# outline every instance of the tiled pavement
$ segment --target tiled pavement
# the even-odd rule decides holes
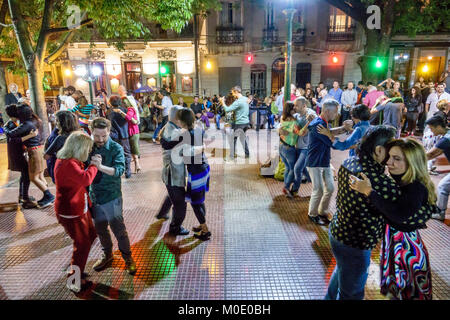
[[[311,184],[302,184],[300,198],[289,200],[281,194],[282,182],[259,176],[259,166],[252,157],[249,164],[219,163],[221,147],[219,136],[209,150],[215,146],[215,158],[211,157],[211,184],[206,203],[208,224],[213,234],[211,241],[201,242],[190,236],[173,239],[166,236],[169,222],[157,221],[155,216],[166,194],[165,188],[160,179],[162,161],[160,147],[141,140],[143,172],[123,182],[124,216],[138,270],[134,278],[126,273],[121,257],[117,256],[112,267],[98,274],[90,268],[102,252],[97,239],[94,243],[86,269],[95,285],[87,294],[77,297],[66,289],[64,270],[71,257],[71,242],[55,219],[52,207],[42,210],[16,210],[0,213],[0,299],[252,299],[322,299],[335,263],[328,243],[327,228],[314,225],[307,219],[308,196],[311,192]],[[429,250],[433,276],[434,299],[450,299],[450,228],[442,222],[430,221],[427,229],[420,231]],[[5,166],[5,144],[0,146],[0,203],[11,202],[17,199],[17,174],[8,172]],[[249,130],[251,150],[259,150],[260,162],[267,160],[267,151],[277,149],[277,135],[262,131],[258,134]],[[384,299],[378,292],[379,248],[373,252],[369,278],[366,288],[366,299]],[[198,224],[189,205],[184,226],[189,229]],[[337,169],[347,153],[333,151],[332,162]],[[32,193],[35,197],[41,196],[33,186]],[[434,178],[437,182],[442,175]]]

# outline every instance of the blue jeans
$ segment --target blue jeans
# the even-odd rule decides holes
[[[160,130],[165,126],[168,121],[168,116],[166,116],[162,118],[162,122],[159,124],[158,125],[153,135],[153,139],[156,139],[158,136]]]
[[[301,184],[302,178],[302,174],[303,174],[306,167],[306,161],[308,150],[309,149],[297,149],[296,147],[296,158],[297,158],[296,162],[294,166],[294,182],[292,188],[293,192],[299,190]]]
[[[118,242],[118,246],[123,258],[126,260],[131,257],[130,241],[126,229],[123,218],[122,209],[123,211],[123,201],[121,197],[107,203],[99,205],[94,205],[92,209],[92,214],[96,231],[98,235],[103,250],[106,255],[111,255],[112,253],[113,245],[108,227],[109,225],[115,236]]]
[[[368,275],[368,270],[370,263],[371,250],[362,250],[348,246],[336,240],[329,231],[329,238],[332,251],[337,263],[330,280],[325,300],[364,300],[364,290]]]
[[[268,129],[273,129],[274,127],[274,118],[275,118],[273,114],[269,114],[271,115],[268,115]]]
[[[220,121],[221,117],[218,113],[216,116],[216,127],[219,131],[220,129]]]
[[[280,142],[279,150],[281,159],[285,165],[284,180],[285,188],[289,190],[291,185],[294,181],[294,169],[297,158],[296,155],[296,149],[297,148],[288,146]]]

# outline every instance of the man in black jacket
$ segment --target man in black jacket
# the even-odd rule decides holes
[[[8,86],[10,93],[6,94],[5,99],[5,105],[16,104],[18,103],[18,100],[23,96],[18,92],[18,88],[17,84],[13,83],[12,83]]]

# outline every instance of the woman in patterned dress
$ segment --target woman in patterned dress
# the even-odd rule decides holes
[[[435,209],[436,197],[434,186],[427,171],[427,162],[424,148],[416,140],[409,139],[397,139],[389,143],[387,148],[389,153],[387,164],[390,174],[400,187],[401,195],[393,202],[385,199],[378,194],[377,187],[373,191],[369,179],[362,174],[362,181],[354,176],[350,176],[350,187],[355,190],[366,195],[370,201],[384,216],[387,223],[381,249],[380,265],[381,263],[381,293],[392,299],[405,300],[432,300],[432,290],[430,264],[427,250],[418,230],[426,228],[425,224],[430,218]]]

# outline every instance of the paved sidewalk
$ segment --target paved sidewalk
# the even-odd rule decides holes
[[[162,162],[160,146],[141,140],[141,161],[143,170],[129,180],[123,179],[124,216],[138,270],[134,277],[128,275],[119,254],[115,259],[112,267],[99,273],[92,270],[92,265],[101,254],[100,243],[96,240],[90,254],[86,269],[95,285],[92,290],[78,297],[66,289],[64,271],[70,260],[72,246],[62,227],[57,223],[52,207],[41,210],[17,210],[0,213],[0,299],[251,299],[323,299],[335,263],[329,245],[326,228],[313,224],[306,218],[311,184],[301,185],[301,198],[289,200],[282,193],[282,182],[259,176],[259,166],[251,157],[250,164],[220,163],[222,142],[217,138],[213,145],[215,158],[211,157],[211,183],[206,202],[208,224],[213,234],[210,241],[202,242],[191,236],[177,237],[175,241],[166,236],[169,222],[157,221],[155,216],[167,192],[160,179]],[[421,233],[429,251],[433,275],[433,291],[435,299],[450,299],[450,227],[433,219]],[[0,152],[0,203],[16,201],[18,192],[17,174],[6,171],[5,147],[2,143]],[[268,157],[266,150],[276,150],[278,146],[276,131],[269,135],[266,130],[259,131],[259,140],[255,131],[250,130],[250,150],[259,150],[259,160],[262,164]],[[366,288],[366,299],[384,299],[379,293],[379,248],[373,252],[369,278]],[[184,226],[189,229],[198,224],[189,205]],[[336,170],[348,152],[333,151],[332,161]],[[32,194],[40,199],[41,194],[32,186]],[[443,175],[432,177],[437,182]]]

